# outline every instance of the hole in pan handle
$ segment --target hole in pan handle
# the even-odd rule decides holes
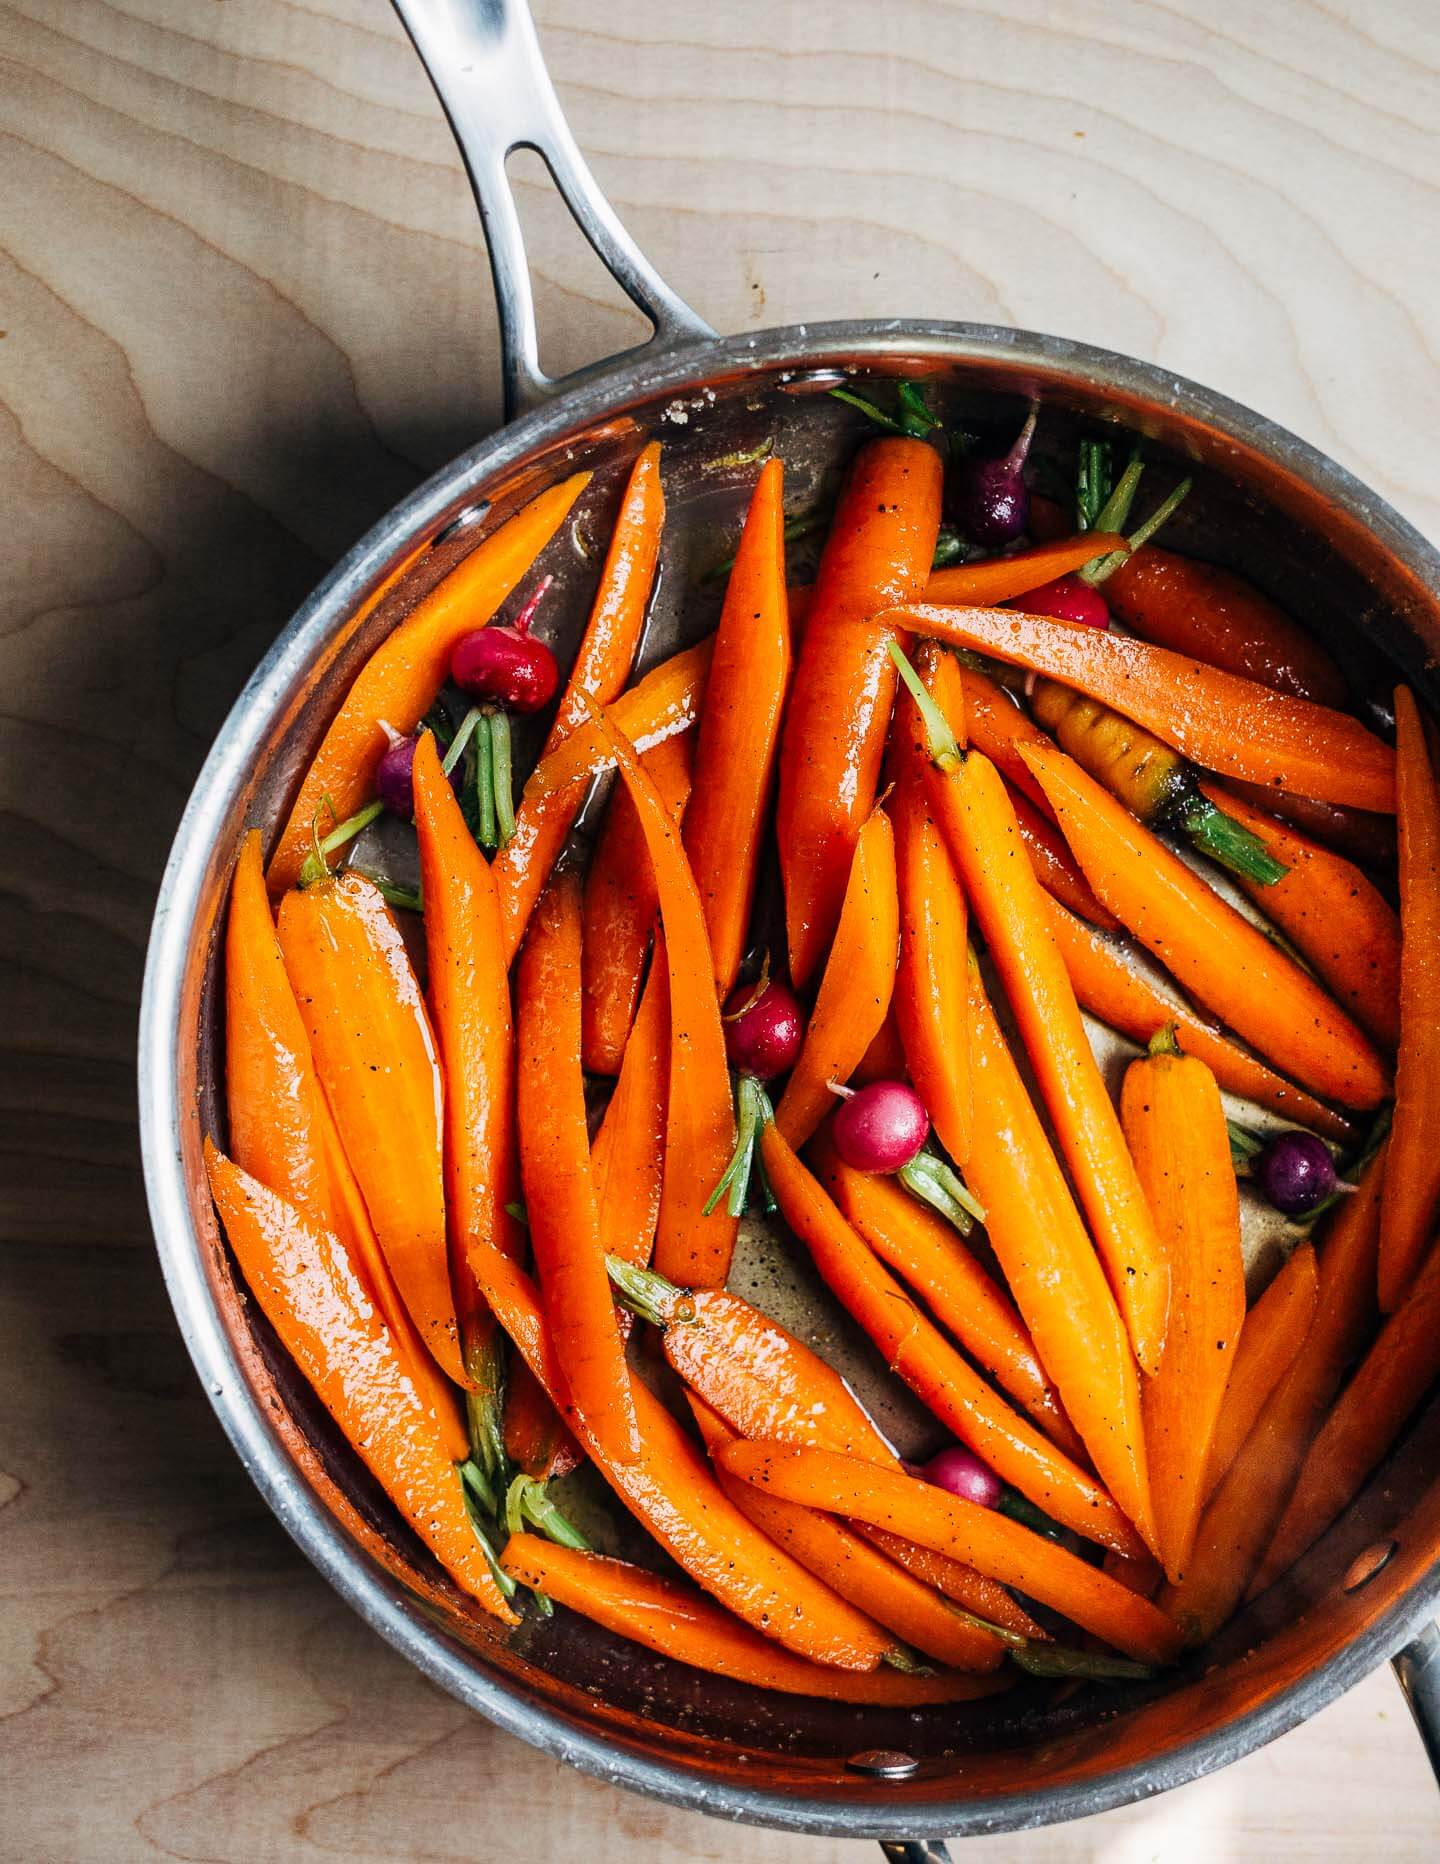
[[[1392,1661],[1395,1674],[1410,1709],[1437,1780],[1440,1785],[1440,1625],[1433,1621],[1415,1639],[1396,1654]]]
[[[392,0],[431,80],[459,145],[474,190],[489,251],[501,331],[506,418],[522,415],[607,364],[599,363],[559,380],[541,370],[533,295],[520,220],[505,164],[514,149],[531,148],[546,162],[560,195],[594,252],[632,302],[652,323],[655,335],[641,348],[668,351],[705,340],[715,334],[654,271],[620,222],[595,181],[566,122],[543,59],[527,0]]]

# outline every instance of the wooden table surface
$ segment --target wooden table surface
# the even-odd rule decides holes
[[[0,1747],[5,1769],[0,1854],[13,1859],[466,1859],[518,1848],[533,1858],[814,1860],[875,1855],[871,1847],[746,1834],[599,1787],[497,1734],[430,1689],[337,1603],[264,1511],[227,1450],[177,1339],[152,1253],[136,1155],[132,1075],[135,1012],[152,895],[188,785],[230,700],[299,597],[378,514],[497,419],[495,335],[477,221],[435,101],[384,0],[14,0],[0,8],[0,685],[4,722],[3,1337],[0,1341]],[[720,330],[819,317],[908,314],[978,318],[1061,332],[1161,361],[1276,416],[1353,467],[1432,534],[1440,534],[1440,11],[1426,0],[895,0],[545,1],[541,32],[575,130],[625,220],[666,276]],[[1383,1674],[1265,1753],[1163,1800],[1059,1831],[979,1843],[964,1855],[1066,1860],[1435,1857],[1440,1805],[1393,1683]],[[525,192],[550,364],[562,368],[619,345],[631,326],[534,179]]]

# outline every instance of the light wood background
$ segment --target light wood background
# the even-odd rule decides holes
[[[233,694],[294,603],[374,516],[497,419],[494,331],[477,223],[435,100],[382,0],[17,0],[0,6],[0,774],[3,785],[0,1374],[0,1854],[13,1859],[458,1860],[517,1850],[539,1859],[814,1860],[872,1856],[871,1847],[746,1834],[602,1789],[494,1733],[423,1683],[336,1603],[262,1509],[226,1449],[174,1333],[149,1243],[133,1131],[133,1025],[152,892],[190,780]],[[1429,0],[723,0],[544,0],[541,32],[575,130],[622,215],[666,275],[717,327],[893,313],[987,318],[1062,332],[1160,360],[1263,408],[1354,467],[1432,534],[1440,532],[1440,10]],[[1067,1860],[1435,1857],[1440,1807],[1393,1683],[1381,1675],[1304,1729],[1214,1780],[1082,1826],[976,1844],[967,1855]],[[541,189],[526,192],[552,367],[616,347],[629,325]]]

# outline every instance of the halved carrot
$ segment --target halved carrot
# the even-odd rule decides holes
[[[732,1473],[785,1500],[863,1520],[948,1555],[1054,1609],[1118,1649],[1143,1662],[1165,1663],[1175,1656],[1179,1641],[1173,1626],[1156,1608],[1050,1540],[999,1514],[900,1473],[826,1450],[737,1442],[720,1450],[717,1461]]]
[[[895,631],[872,621],[876,613],[922,594],[938,535],[943,469],[939,454],[923,442],[902,438],[877,440],[862,448],[851,469],[821,558],[782,737],[777,822],[792,979],[804,989],[834,935],[859,830],[873,808],[896,679],[887,649]]]
[[[1103,1481],[1148,1546],[1155,1537],[1146,1462],[1138,1373],[1119,1310],[1079,1216],[1069,1188],[988,1003],[974,962],[970,969],[970,1048],[977,1133],[1004,1135],[1004,1143],[978,1144],[966,1164],[968,1179],[987,1211],[986,1233],[1044,1367]]]
[[[654,1245],[662,1188],[670,1060],[669,994],[667,963],[663,939],[657,939],[652,965],[623,1056],[619,1077],[590,1152],[601,1240],[606,1251],[641,1266],[648,1261]]]
[[[1394,1054],[1399,1034],[1400,986],[1400,925],[1394,909],[1360,867],[1212,781],[1200,783],[1201,792],[1263,841],[1271,854],[1289,870],[1280,880],[1265,886],[1237,873],[1233,880],[1301,952],[1342,1005],[1387,1053]]]
[[[285,964],[309,1033],[316,1068],[389,1268],[423,1342],[453,1380],[469,1384],[460,1348],[449,1270],[443,1175],[443,1090],[438,1055],[426,1008],[399,930],[375,883],[352,869],[283,898],[277,928]]]
[[[736,559],[729,576],[698,732],[694,805],[686,820],[683,838],[705,909],[718,993],[723,999],[735,982],[748,934],[758,862],[779,742],[781,717],[792,669],[786,592],[782,464],[777,457],[763,466],[747,514]]]
[[[909,1707],[976,1699],[1006,1688],[1006,1679],[954,1672],[926,1676],[908,1675],[887,1667],[868,1674],[835,1670],[794,1656],[732,1617],[693,1588],[622,1561],[561,1546],[527,1533],[509,1539],[500,1564],[513,1578],[623,1637],[688,1666],[762,1688],[801,1696],[895,1707]]]
[[[641,756],[672,735],[689,730],[699,718],[715,641],[713,634],[653,667],[609,707],[611,721]],[[592,719],[581,724],[557,749],[539,761],[525,787],[524,800],[539,799],[613,767],[614,760],[600,726]]]
[[[1094,558],[1127,549],[1125,538],[1117,534],[1092,531],[1054,541],[1048,541],[1008,555],[931,571],[923,596],[926,603],[992,606],[1011,601],[1049,582],[1080,569]]]
[[[604,821],[585,879],[582,946],[583,982],[582,1056],[587,1073],[617,1076],[639,1002],[658,906],[653,872],[635,808],[622,784],[617,785],[608,803]],[[662,741],[641,760],[676,823],[682,820],[690,794],[694,736],[689,732]]]
[[[1395,809],[1394,756],[1389,746],[1351,717],[1142,641],[1009,610],[906,606],[879,617],[879,624],[996,656],[1077,689],[1129,717],[1203,767],[1308,796],[1382,812]]]
[[[1440,1027],[1435,1010],[1440,998],[1440,793],[1421,718],[1409,688],[1398,687],[1395,695],[1398,782],[1399,876],[1401,905],[1400,1034],[1389,1167],[1382,1209],[1379,1260],[1379,1300],[1383,1312],[1398,1308],[1434,1235],[1440,1199],[1440,1150],[1435,1141],[1440,1117]]]
[[[1049,895],[1066,909],[1104,931],[1118,930],[1118,921],[1098,900],[1049,816],[1041,812],[1021,789],[1005,779],[1021,840],[1040,884]]]
[[[669,986],[670,1054],[665,1160],[655,1253],[657,1270],[682,1286],[722,1286],[728,1272],[737,1226],[722,1200],[708,1216],[704,1204],[725,1172],[734,1139],[734,1121],[726,1053],[702,903],[676,828],[631,746],[601,710],[594,716],[639,814],[656,880]]]
[[[1147,1371],[1155,1371],[1164,1339],[1170,1276],[1119,1123],[1084,1030],[1074,991],[1048,921],[1046,900],[1022,846],[1014,811],[998,771],[982,753],[970,752],[958,766],[932,769],[931,793],[938,816],[1007,995],[1138,1360]]]
[[[211,1190],[232,1248],[252,1294],[316,1394],[418,1536],[462,1588],[502,1623],[519,1622],[495,1583],[467,1515],[459,1478],[411,1378],[408,1364],[361,1283],[344,1247],[333,1234],[224,1156],[208,1139],[204,1153]]]
[[[776,1122],[793,1147],[803,1144],[834,1105],[830,1082],[846,1083],[886,1018],[895,982],[899,921],[894,838],[890,820],[883,810],[874,810],[859,830],[839,920],[801,1050],[776,1111]]]
[[[903,1568],[964,1608],[994,1625],[1035,1642],[1050,1641],[1049,1634],[1019,1606],[1003,1586],[957,1560],[874,1526],[857,1522],[856,1529]],[[1107,1560],[1123,1557],[1107,1553]]]
[[[652,442],[641,451],[631,471],[615,522],[588,622],[546,740],[545,754],[553,752],[586,720],[588,701],[609,704],[625,688],[639,643],[658,564],[665,509],[660,476],[660,443]],[[584,784],[578,781],[564,792],[533,796],[528,787],[516,813],[514,833],[497,854],[493,867],[508,960],[518,951],[527,923],[584,800]]]
[[[309,766],[271,860],[267,880],[273,894],[293,886],[312,847],[313,823],[327,803],[342,821],[369,799],[378,763],[388,744],[380,721],[405,734],[414,729],[445,680],[450,653],[463,634],[485,625],[521,580],[567,516],[592,475],[583,471],[541,493],[473,549],[414,609],[378,647],[356,677]]]
[[[1202,1502],[1207,1502],[1234,1461],[1277,1386],[1296,1359],[1312,1323],[1318,1302],[1319,1284],[1313,1245],[1305,1241],[1296,1246],[1253,1307],[1247,1313],[1213,1436],[1201,1488]]]
[[[885,1264],[922,1297],[932,1313],[977,1363],[1034,1418],[1047,1435],[1073,1458],[1084,1453],[1013,1304],[960,1241],[953,1228],[887,1176],[859,1172],[844,1164],[824,1135],[813,1150],[814,1168],[847,1219]]]
[[[1245,1040],[1292,1071],[1301,1082],[1326,1097],[1362,1110],[1379,1104],[1389,1088],[1387,1069],[1365,1036],[1313,980],[1213,890],[1070,759],[1056,749],[1027,744],[1022,751],[1048,795],[1073,853],[1100,899],[1142,943],[1164,961],[1185,989],[1218,1013]]]
[[[1148,1464],[1160,1552],[1169,1578],[1179,1580],[1190,1557],[1202,1503],[1202,1483],[1246,1310],[1239,1202],[1225,1117],[1215,1079],[1203,1062],[1179,1051],[1169,1031],[1127,1069],[1121,1095],[1121,1120],[1171,1271],[1171,1310],[1159,1364],[1142,1394]]]
[[[574,1408],[609,1460],[626,1464],[638,1460],[640,1444],[620,1334],[606,1270],[591,1172],[580,1051],[580,890],[578,878],[563,868],[554,875],[536,910],[517,971],[517,1110],[521,1168],[530,1233],[550,1330]]]
[[[1004,1479],[1057,1521],[1102,1544],[1128,1549],[1137,1545],[1133,1533],[1106,1491],[994,1392],[911,1301],[856,1234],[814,1176],[802,1164],[772,1121],[765,1124],[760,1143],[767,1179],[787,1223],[805,1243],[822,1278],[883,1353],[892,1370],[912,1388],[938,1419]]]
[[[1349,1120],[1280,1076],[1173,995],[1167,994],[1129,960],[1125,946],[1085,924],[1052,898],[1048,917],[1082,1008],[1143,1047],[1169,1022],[1177,1024],[1185,1050],[1206,1062],[1223,1089],[1342,1143],[1354,1139],[1356,1129]]]
[[[503,1419],[503,1441],[507,1457],[519,1469],[537,1481],[555,1480],[573,1471],[583,1458],[571,1432],[523,1358],[516,1356],[509,1367],[506,1382]]]

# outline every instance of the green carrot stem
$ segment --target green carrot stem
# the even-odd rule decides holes
[[[389,906],[416,913],[423,913],[423,900],[420,890],[398,886],[379,874],[352,862],[351,867],[373,883]]]
[[[888,651],[901,677],[919,708],[926,732],[929,753],[937,768],[943,771],[956,770],[963,760],[959,745],[945,717],[906,655],[895,641],[888,642]]]
[[[494,1487],[472,1457],[464,1462],[456,1465],[466,1496],[468,1508],[472,1503],[487,1515],[493,1517],[496,1512],[498,1497]]]
[[[1148,1054],[1153,1057],[1164,1055],[1178,1055],[1182,1053],[1178,1037],[1178,1024],[1172,1021],[1162,1026],[1152,1037],[1148,1045]]]
[[[591,1544],[574,1526],[551,1498],[546,1483],[531,1481],[521,1497],[521,1509],[525,1521],[553,1542],[577,1551],[591,1552]]]
[[[923,1149],[896,1175],[910,1193],[945,1217],[964,1237],[970,1234],[975,1222],[985,1222],[986,1211],[948,1163],[936,1154]]]
[[[1238,1176],[1248,1176],[1254,1158],[1264,1149],[1265,1140],[1255,1133],[1233,1121],[1227,1120],[1226,1124],[1232,1164]]]
[[[1133,1680],[1142,1681],[1152,1679],[1157,1673],[1155,1667],[1119,1656],[1069,1649],[1049,1644],[1027,1643],[1021,1648],[1012,1650],[1012,1660],[1029,1674],[1044,1678],[1073,1678],[1103,1681]]]
[[[326,877],[329,872],[325,857],[335,852],[355,838],[383,812],[384,805],[377,799],[366,805],[338,825],[324,839],[318,839],[302,866],[299,877],[299,887],[305,888]]]
[[[471,1458],[494,1486],[501,1487],[508,1479],[508,1463],[503,1440],[503,1413],[505,1374],[504,1351],[500,1331],[492,1327],[488,1337],[466,1354],[466,1368],[477,1387],[465,1393],[467,1428],[471,1446]]]
[[[1192,488],[1192,480],[1186,477],[1144,522],[1128,535],[1124,549],[1112,552],[1087,564],[1080,572],[1081,577],[1092,586],[1098,587],[1151,538],[1182,504]]]
[[[1122,531],[1128,519],[1144,468],[1137,444],[1124,471],[1116,482],[1096,515],[1094,529],[1104,532]]]
[[[932,561],[932,569],[939,569],[967,560],[971,553],[969,545],[959,532],[948,526],[942,526],[939,531],[934,555]]]
[[[487,1531],[481,1520],[469,1494],[465,1490],[465,1504],[472,1530],[481,1548],[492,1577],[505,1599],[510,1600],[517,1596],[517,1583],[501,1566],[495,1549]]]
[[[920,1676],[929,1676],[935,1673],[934,1668],[907,1646],[896,1644],[882,1652],[881,1661],[902,1674]]]
[[[1077,530],[1084,531],[1097,528],[1096,521],[1103,506],[1110,493],[1112,482],[1112,451],[1109,441],[1082,440],[1078,449],[1076,483],[1076,508]]]
[[[442,758],[442,772],[447,776],[452,774],[484,715],[482,708],[473,706],[466,714]]]
[[[755,1096],[757,1085],[749,1075],[740,1075],[737,1084],[737,1135],[735,1148],[724,1172],[712,1191],[703,1209],[703,1215],[710,1216],[725,1193],[729,1192],[727,1208],[730,1215],[738,1217],[743,1213],[747,1196],[757,1134],[758,1106]]]
[[[497,831],[492,740],[493,717],[486,711],[474,726],[475,750],[475,778],[476,841],[486,852],[494,852],[497,846]]]
[[[494,805],[498,845],[503,848],[513,836],[515,831],[513,792],[511,727],[509,715],[502,710],[497,710],[490,717],[490,735]]]
[[[1238,876],[1264,886],[1275,884],[1289,872],[1288,867],[1274,858],[1259,836],[1218,808],[1205,797],[1196,792],[1184,798],[1176,815],[1178,825],[1196,850]]]
[[[528,1229],[528,1213],[524,1203],[517,1201],[507,1203],[504,1207],[507,1214],[515,1221]]]
[[[612,1254],[607,1254],[605,1260],[608,1275],[623,1304],[649,1323],[663,1329],[675,1321],[688,1318],[679,1308],[683,1291],[654,1271],[642,1268]]]

